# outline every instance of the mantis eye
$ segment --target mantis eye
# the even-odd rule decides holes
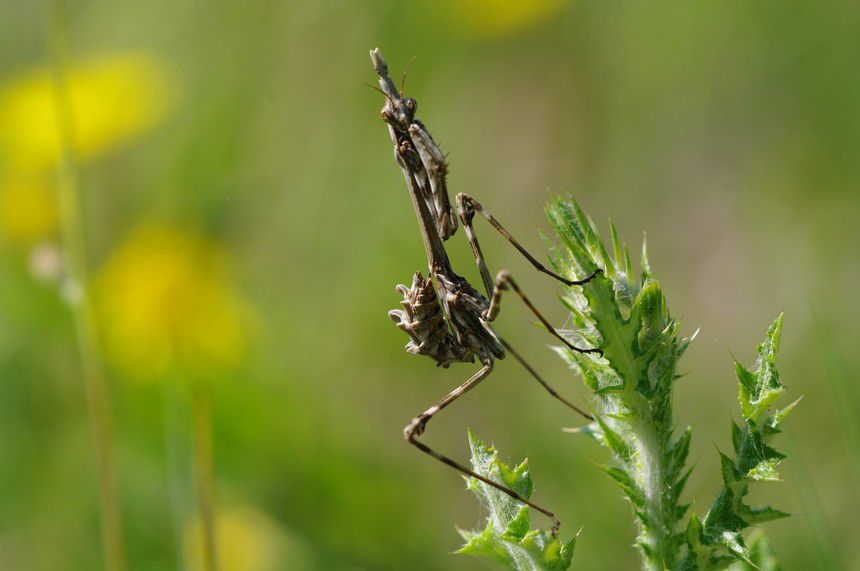
[[[404,104],[410,112],[414,114],[417,108],[417,103],[415,99],[410,97],[405,99]]]

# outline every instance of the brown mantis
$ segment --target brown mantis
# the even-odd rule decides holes
[[[404,97],[389,77],[387,65],[377,48],[369,53],[380,82],[380,90],[387,99],[380,114],[388,126],[396,161],[404,176],[418,222],[429,266],[429,276],[425,279],[420,272],[414,275],[411,287],[397,285],[397,291],[403,295],[402,310],[393,310],[388,314],[410,338],[406,348],[409,353],[432,357],[439,366],[447,367],[454,362],[474,362],[476,357],[481,365],[480,370],[424,412],[415,417],[404,429],[404,438],[418,449],[460,472],[484,482],[546,515],[553,521],[552,533],[556,533],[560,523],[552,512],[526,499],[516,492],[477,473],[432,449],[419,440],[431,418],[458,398],[474,388],[492,372],[495,362],[509,352],[555,398],[589,420],[594,420],[590,415],[558,394],[489,324],[498,316],[503,290],[513,289],[546,329],[567,346],[578,352],[602,354],[599,349],[574,347],[550,324],[523,293],[507,271],[501,270],[493,280],[487,267],[472,224],[475,213],[480,214],[538,270],[569,286],[582,285],[594,278],[601,270],[579,281],[569,280],[548,269],[522,247],[482,205],[463,192],[456,196],[456,216],[448,197],[445,158],[423,124],[414,117],[418,105],[414,99]],[[473,252],[489,301],[464,278],[453,271],[443,243],[457,230],[458,218],[462,223]]]

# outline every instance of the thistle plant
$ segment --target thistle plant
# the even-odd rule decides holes
[[[659,570],[719,569],[729,567],[778,569],[778,565],[765,537],[744,538],[749,527],[788,515],[771,507],[753,508],[745,502],[751,483],[780,480],[775,468],[786,457],[768,444],[796,403],[775,410],[774,404],[784,391],[776,366],[782,323],[780,314],[758,346],[757,358],[751,370],[735,362],[742,422],[732,425],[733,454],[720,453],[723,485],[704,517],[691,514],[684,523],[689,505],[680,497],[692,469],[685,466],[691,442],[691,428],[677,431],[673,419],[673,390],[678,377],[677,364],[692,339],[679,336],[680,323],[671,317],[662,289],[652,274],[644,244],[638,280],[633,271],[630,255],[611,222],[611,254],[600,237],[593,222],[575,203],[555,198],[546,211],[559,241],[550,247],[550,258],[557,272],[575,281],[601,267],[603,273],[587,284],[568,288],[561,300],[570,312],[570,326],[562,332],[573,345],[599,348],[603,354],[583,354],[563,346],[555,349],[583,379],[593,394],[591,411],[595,421],[572,431],[594,439],[610,450],[612,460],[601,468],[618,484],[632,507],[639,533],[635,543],[641,555],[643,568]],[[468,482],[490,513],[484,531],[466,534],[468,542],[459,552],[483,556],[512,569],[565,569],[571,562],[573,543],[565,544],[541,531],[530,531],[527,507],[478,482]],[[531,484],[526,462],[512,470],[499,462],[494,451],[470,436],[473,468],[478,473],[531,493]]]
[[[457,552],[485,558],[512,569],[530,569],[563,570],[570,566],[576,538],[564,543],[544,530],[531,530],[529,518],[529,507],[475,478],[466,478],[467,486],[478,498],[489,514],[485,528],[480,531],[460,531],[467,543]],[[478,473],[505,485],[528,500],[534,488],[526,459],[513,469],[499,460],[497,451],[480,440],[469,431],[472,467]]]

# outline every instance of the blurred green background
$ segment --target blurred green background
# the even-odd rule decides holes
[[[406,91],[419,99],[419,114],[451,156],[450,190],[474,195],[534,252],[542,250],[543,206],[551,193],[573,193],[604,229],[609,214],[635,249],[647,229],[651,263],[687,333],[702,331],[684,359],[677,394],[678,424],[693,423],[695,472],[685,494],[704,513],[720,483],[716,447],[729,447],[729,420],[738,410],[731,356],[750,362],[755,341],[780,311],[787,313],[781,367],[790,395],[805,395],[784,438],[786,482],[754,493],[797,515],[765,526],[785,569],[860,569],[860,401],[858,397],[860,277],[860,4],[846,1],[609,2],[549,0],[487,1],[68,1],[70,84],[76,111],[87,256],[112,401],[122,508],[130,569],[200,568],[192,528],[194,505],[188,466],[188,383],[203,377],[215,386],[215,466],[224,571],[276,569],[475,569],[480,563],[450,554],[460,543],[455,527],[477,527],[482,515],[458,476],[409,448],[401,439],[402,425],[473,371],[467,365],[443,370],[403,352],[406,339],[385,316],[400,300],[393,287],[426,266],[416,223],[379,114],[381,96],[361,84],[374,81],[367,50],[379,45],[397,77],[412,57]],[[101,561],[91,440],[72,320],[65,302],[54,196],[56,149],[42,3],[8,0],[0,3],[0,440],[0,569],[99,569]],[[514,362],[504,361],[489,382],[432,423],[427,442],[465,459],[467,426],[515,460],[528,454],[538,487],[535,498],[557,511],[568,535],[583,526],[573,565],[579,569],[636,569],[632,515],[615,486],[595,465],[606,457],[596,445],[559,430],[579,421],[542,392]],[[581,403],[588,397],[582,384],[547,347],[551,342],[519,304],[509,302],[497,326],[557,388]],[[566,319],[553,282],[537,274],[485,225],[477,224],[491,269],[508,268],[556,324]],[[465,237],[451,239],[454,268],[478,282]]]

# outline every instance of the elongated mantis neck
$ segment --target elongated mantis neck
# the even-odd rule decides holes
[[[398,152],[398,132],[390,123],[388,127],[395,150],[396,160],[406,180],[409,192],[419,225],[430,271],[434,270],[449,274],[453,273],[449,260],[436,224],[431,215],[415,175]],[[388,68],[386,63],[378,49],[373,49],[370,54],[375,69],[379,77],[380,90],[388,99],[393,108],[402,112],[404,103],[402,96],[388,74]]]
[[[418,222],[421,235],[427,257],[428,265],[431,271],[437,270],[450,274],[452,270],[448,257],[436,225],[422,196],[414,177],[405,166],[401,164],[404,174],[407,178],[409,193]]]

